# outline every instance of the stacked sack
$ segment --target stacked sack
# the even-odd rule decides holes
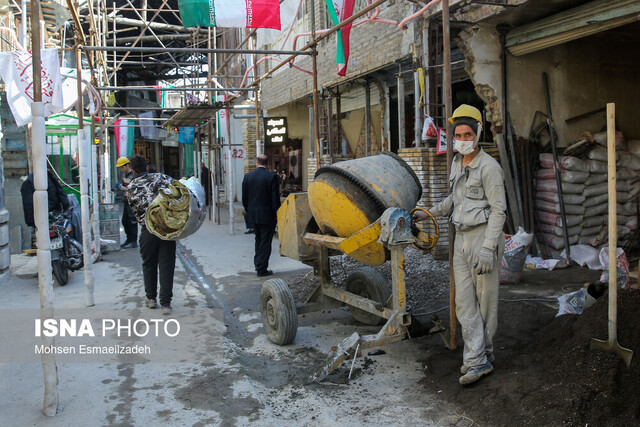
[[[562,183],[563,197],[570,245],[585,244],[596,247],[606,244],[608,237],[608,216],[609,196],[607,179],[608,173],[606,132],[582,135],[598,144],[586,156],[584,160],[569,156],[561,156],[558,160]],[[623,246],[629,243],[638,227],[638,198],[640,198],[640,141],[629,141],[626,145],[620,132],[616,132],[616,181],[618,240],[618,246]],[[536,175],[536,198],[535,202],[540,242],[552,249],[551,253],[562,250],[565,246],[556,180],[552,154],[544,153],[540,155],[540,167]]]
[[[536,196],[535,205],[538,222],[538,238],[540,242],[551,249],[551,253],[562,250],[565,246],[559,196],[552,153],[541,153],[540,158],[540,168],[536,174]],[[578,243],[583,229],[582,223],[585,212],[585,197],[583,193],[589,180],[589,172],[587,163],[575,157],[565,156],[559,158],[559,166],[562,183],[562,192],[570,245]]]

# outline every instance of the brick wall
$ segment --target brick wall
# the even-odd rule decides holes
[[[447,167],[446,158],[446,154],[436,155],[436,148],[407,148],[398,150],[399,156],[405,160],[412,168],[421,182],[423,191],[422,196],[416,206],[428,209],[443,199],[448,194],[448,180],[446,171]],[[429,252],[437,259],[448,259],[449,236],[448,233],[448,221],[447,217],[436,217],[440,231],[440,237],[436,246]],[[423,229],[432,235],[436,228],[429,224]]]
[[[244,160],[244,172],[245,174],[255,169],[257,153],[256,152],[256,144],[255,142],[257,138],[256,129],[256,121],[254,117],[250,119],[242,119],[242,137],[244,148],[246,151],[246,156]],[[260,118],[260,135],[264,135],[263,128],[263,122]]]
[[[317,68],[318,72],[318,88],[335,85],[336,83],[364,75],[411,55],[411,46],[416,40],[417,20],[413,20],[404,31],[394,25],[372,22],[368,22],[352,28],[350,36],[350,55],[346,78],[338,76],[335,60],[336,40],[335,33],[321,41],[318,46]],[[313,81],[311,75],[285,66],[261,84],[262,92],[262,107],[268,110],[309,95],[313,90]],[[414,12],[415,5],[410,2],[391,1],[381,6],[380,17],[398,22]],[[324,2],[316,2],[316,29],[324,28],[324,13],[326,6]],[[310,56],[298,56],[293,64],[312,72],[312,61]],[[276,64],[270,61],[267,66],[261,65],[260,70],[261,75]],[[300,49],[302,45],[295,46]]]

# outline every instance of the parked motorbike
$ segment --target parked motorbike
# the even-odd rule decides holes
[[[84,264],[83,257],[83,248],[81,243],[71,237],[72,226],[70,221],[64,213],[58,212],[49,212],[49,233],[51,244],[51,255],[53,276],[60,286],[65,286],[68,282],[68,271],[74,271],[82,268]]]

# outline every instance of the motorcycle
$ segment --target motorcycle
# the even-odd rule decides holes
[[[70,221],[64,213],[58,212],[49,212],[49,233],[51,244],[51,249],[52,271],[54,277],[60,286],[65,286],[68,282],[68,271],[75,271],[83,267],[84,263],[83,256],[83,248],[81,243],[71,237],[72,225]]]

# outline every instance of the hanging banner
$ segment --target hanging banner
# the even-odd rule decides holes
[[[0,52],[0,75],[4,81],[7,94],[7,101],[13,114],[17,126],[24,126],[32,121],[31,106],[34,100],[32,57],[31,51]],[[41,77],[42,99],[44,106],[44,116],[47,117],[62,110],[63,105],[61,83],[59,54],[57,49],[41,49]]]
[[[224,27],[247,28],[267,28],[281,30],[280,9],[280,0],[177,0],[184,27]]]
[[[217,132],[218,130],[217,136],[218,138],[223,137],[226,141],[228,134],[228,124],[227,126],[228,121],[227,119],[229,114],[227,109],[220,109],[217,113]],[[218,101],[226,101],[227,97],[226,95],[218,95],[215,100]]]

